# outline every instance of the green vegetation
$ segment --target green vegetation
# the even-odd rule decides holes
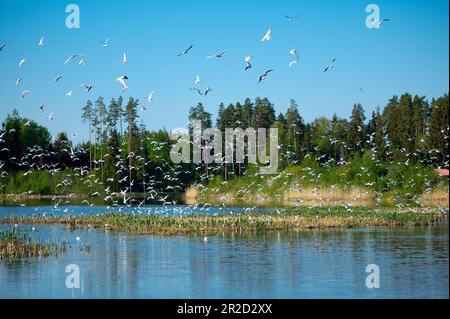
[[[377,109],[367,121],[364,109],[359,103],[354,105],[349,120],[334,115],[330,118],[320,117],[307,124],[301,116],[300,108],[293,99],[286,112],[276,115],[274,105],[266,98],[247,99],[242,103],[219,105],[215,126],[224,133],[225,128],[279,128],[280,169],[274,176],[259,176],[257,168],[248,163],[197,165],[186,163],[174,164],[170,161],[169,152],[172,143],[166,130],[149,132],[139,120],[139,101],[131,98],[126,103],[122,97],[110,101],[108,106],[101,96],[94,102],[88,101],[82,109],[82,119],[89,134],[89,141],[74,146],[65,132],[59,133],[53,142],[47,129],[30,120],[20,117],[17,111],[8,115],[0,132],[0,194],[79,194],[102,198],[120,205],[118,197],[112,193],[146,193],[148,199],[166,202],[161,194],[179,194],[192,184],[203,189],[203,196],[219,192],[234,192],[233,197],[242,198],[247,192],[260,193],[265,196],[280,197],[282,192],[310,187],[347,188],[353,187],[367,189],[383,202],[386,198],[417,201],[419,193],[428,193],[437,187],[449,189],[431,170],[438,167],[448,167],[449,161],[448,143],[449,129],[448,122],[449,106],[448,93],[429,102],[425,97],[406,94],[392,97],[382,111]],[[214,126],[212,116],[201,103],[189,109],[189,120],[201,120],[203,129]],[[136,200],[130,197],[127,204],[137,204]]]
[[[258,212],[210,216],[202,215],[190,215],[173,217],[150,215],[119,214],[111,213],[99,216],[61,217],[14,217],[0,219],[0,223],[37,224],[64,224],[73,229],[86,227],[93,228],[102,228],[106,230],[145,234],[166,235],[189,234],[204,234],[222,232],[235,232],[281,230],[294,230],[302,228],[317,228],[387,226],[407,226],[429,225],[443,220],[447,217],[435,209],[412,208],[402,209],[370,208],[358,207],[347,208],[343,207],[311,207],[307,208],[296,208],[284,209],[269,213]]]
[[[67,249],[67,245],[66,242],[59,243],[55,242],[51,243],[35,243],[26,233],[22,233],[15,227],[8,231],[0,231],[0,261],[4,259],[10,259],[25,257],[34,257],[38,256],[41,257],[56,256],[61,253],[65,253]]]

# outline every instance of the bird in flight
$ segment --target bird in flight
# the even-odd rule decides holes
[[[61,79],[62,77],[63,76],[59,75],[55,77],[54,80],[55,83]]]
[[[246,62],[245,69],[245,71],[251,68],[253,66],[250,64],[251,58],[252,60],[252,55],[248,55],[244,57],[244,61]]]
[[[194,82],[196,84],[200,84],[201,83],[201,79],[200,79],[199,75],[196,75],[196,78]]]
[[[330,64],[330,65],[327,66],[324,70],[324,72],[326,72],[331,69],[333,69],[334,65],[334,63],[336,60],[336,58],[333,58]]]
[[[16,86],[23,80],[21,78],[17,78],[16,81]]]
[[[38,46],[44,46],[45,43],[44,42],[45,37],[41,37],[37,43]]]
[[[226,49],[222,51],[214,55],[213,55],[206,57],[207,59],[218,58],[222,58],[227,51],[227,49]]]
[[[291,49],[289,52],[289,54],[297,59],[301,58],[299,57],[296,49],[294,48],[295,49]]]
[[[285,19],[286,18],[291,22],[292,22],[299,16],[295,15],[297,16],[292,16],[284,15]]]
[[[26,61],[25,57],[24,59],[22,59],[19,63],[19,69]]]
[[[88,93],[93,87],[92,85],[84,84],[80,85],[85,88]]]
[[[2,44],[1,46],[0,44],[0,52],[4,50],[5,49],[7,45],[6,44]]]
[[[289,63],[289,67],[293,67],[292,66],[297,64],[297,62],[298,61],[294,60]]]
[[[148,95],[146,99],[148,102],[148,103],[152,103],[153,99],[154,91],[151,91]]]
[[[178,54],[177,56],[182,56],[188,54],[191,49],[192,49],[193,45],[192,43],[188,48]]]
[[[128,89],[128,88],[126,84],[125,80],[128,80],[128,78],[125,74],[125,76],[122,76],[116,79],[117,83],[118,81],[119,83],[122,88],[123,92],[126,92],[124,91]]]
[[[252,68],[252,65],[248,62],[246,62],[245,68],[245,72],[246,71],[251,68]]]
[[[122,64],[126,64],[127,62],[127,57],[125,51],[123,54]]]
[[[69,97],[73,95],[73,91],[71,90],[69,91],[64,95]]]
[[[268,70],[263,74],[259,77],[258,83],[259,83],[265,79],[269,73],[273,71],[273,69],[270,69]]]
[[[80,55],[72,55],[63,63],[66,64],[71,61],[75,59],[75,58],[79,56]]]
[[[100,43],[103,47],[107,47],[109,44],[109,40],[111,39],[108,38],[104,41],[99,40],[101,41],[99,41]]]
[[[270,26],[268,30],[262,39],[261,38],[261,42],[269,41],[271,39],[271,35],[272,29]]]
[[[21,95],[23,99],[26,95],[31,94],[31,92],[27,90],[23,90],[25,91],[22,91]]]
[[[213,90],[209,87],[207,87],[204,94],[205,96],[211,91]]]
[[[52,119],[53,121],[53,112],[52,112],[48,115],[47,119],[51,121]]]
[[[390,21],[390,19],[389,18],[385,18],[381,20],[382,21],[376,19],[372,21],[372,24],[377,28],[381,27],[381,25],[385,22]]]

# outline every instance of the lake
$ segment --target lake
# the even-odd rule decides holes
[[[86,229],[68,230],[62,225],[35,225],[35,230],[31,232],[31,225],[18,225],[19,230],[29,231],[32,237],[40,241],[66,240],[70,246],[67,252],[56,257],[7,260],[0,261],[0,298],[448,298],[449,279],[448,222],[427,227],[381,227],[360,229],[306,230],[283,232],[216,234],[205,239],[203,235],[166,237],[109,232],[102,229]],[[0,207],[0,216],[56,214],[98,214],[104,212],[103,207],[61,207],[56,210],[51,206],[36,207]],[[184,214],[192,209],[185,206],[152,206],[134,210],[140,214]],[[378,265],[380,272],[380,288],[370,289],[366,287],[366,267],[369,263]],[[66,265],[76,264],[80,271],[80,289],[70,289],[66,287]],[[240,212],[243,208],[206,208],[201,211],[210,214]],[[10,229],[15,225],[0,225],[0,229]]]

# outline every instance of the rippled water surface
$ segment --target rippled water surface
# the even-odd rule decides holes
[[[65,240],[71,245],[66,253],[57,257],[24,259],[11,261],[3,260],[0,264],[0,298],[448,298],[449,273],[448,238],[448,223],[428,227],[375,228],[335,230],[307,230],[295,232],[278,232],[235,234],[218,234],[205,239],[203,235],[171,237],[133,235],[95,230],[80,230],[70,231],[60,225],[36,225],[32,236],[41,241]],[[81,289],[67,289],[65,283],[67,275],[65,271],[68,264],[77,264],[80,270]],[[365,283],[367,274],[364,270],[368,264],[378,264],[380,271],[380,289],[367,289]],[[36,214],[36,210],[30,207],[12,208],[1,207],[0,214]],[[174,213],[173,209],[152,207],[157,210]],[[21,230],[28,231],[32,228],[28,225],[18,225]],[[0,229],[9,229],[14,225],[0,225]],[[82,212],[82,208],[70,207],[72,211]]]

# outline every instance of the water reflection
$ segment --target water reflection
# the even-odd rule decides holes
[[[56,258],[21,260],[0,263],[0,298],[431,298],[448,298],[448,224],[429,227],[378,228],[341,230],[309,230],[293,232],[279,232],[231,234],[219,234],[209,237],[206,243],[202,235],[173,237],[141,236],[106,232],[102,230],[79,230],[68,232],[64,227],[56,225],[36,225],[38,234],[50,240],[65,238],[72,247],[67,253]],[[81,274],[81,289],[71,291],[65,287],[65,266],[72,263],[80,265]],[[381,272],[381,289],[367,289],[365,285],[365,266],[371,263],[378,264]],[[92,247],[90,252],[80,251],[79,246],[88,242]],[[81,239],[79,244],[75,239],[78,235]]]

